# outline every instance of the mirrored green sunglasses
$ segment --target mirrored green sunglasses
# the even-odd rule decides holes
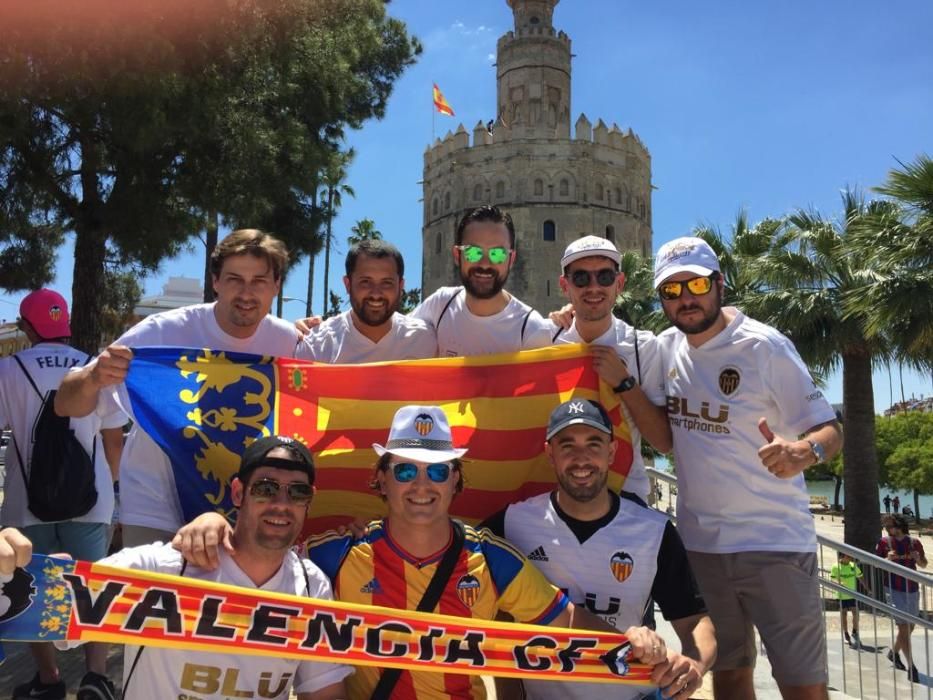
[[[485,254],[491,264],[503,264],[508,260],[511,250],[505,247],[499,246],[486,249],[477,245],[460,245],[458,247],[463,257],[468,263],[473,264],[481,262]]]

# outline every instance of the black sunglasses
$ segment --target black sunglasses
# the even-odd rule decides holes
[[[249,488],[249,494],[259,500],[271,500],[275,498],[283,487],[284,487],[290,500],[297,503],[306,503],[310,502],[313,496],[313,488],[310,484],[301,482],[292,482],[288,484],[283,484],[271,478],[261,478],[254,481]]]
[[[609,287],[613,285],[618,277],[618,271],[608,268],[604,268],[595,272],[591,272],[586,270],[576,270],[570,274],[570,280],[574,286],[581,289],[590,285],[591,279],[595,278],[596,283],[601,287]]]

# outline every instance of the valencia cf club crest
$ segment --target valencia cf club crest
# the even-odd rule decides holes
[[[474,575],[466,574],[459,578],[456,586],[457,594],[462,603],[468,608],[472,608],[479,598],[480,590],[480,582]]]
[[[49,309],[49,315],[52,321],[60,321],[62,314],[62,308],[58,305],[52,305]]]
[[[634,567],[634,563],[632,557],[627,553],[623,551],[619,551],[612,556],[610,562],[610,568],[614,577],[620,582],[624,582],[630,575]]]
[[[729,366],[722,369],[719,375],[718,382],[719,388],[722,394],[727,397],[733,395],[739,387],[740,383],[740,374],[737,368]]]
[[[33,599],[36,594],[35,577],[25,569],[17,568],[12,574],[0,575],[0,623],[16,618],[30,607]]]
[[[423,437],[429,434],[432,430],[434,426],[433,418],[429,415],[423,413],[416,416],[414,422],[414,426],[418,434]]]

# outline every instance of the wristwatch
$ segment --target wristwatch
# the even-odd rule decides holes
[[[812,440],[807,440],[811,450],[816,459],[815,464],[820,464],[826,462],[826,455],[825,450],[820,443]]]
[[[630,390],[636,385],[636,381],[634,377],[630,375],[621,381],[613,390],[616,393],[622,393]]]

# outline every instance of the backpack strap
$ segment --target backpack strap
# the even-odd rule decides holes
[[[559,326],[557,332],[552,336],[551,341],[552,344],[556,342],[558,337],[563,333],[565,329],[563,327]]]
[[[632,326],[634,337],[634,344],[636,364],[639,385],[643,384],[642,383],[642,378],[640,361],[639,348],[638,333],[637,329],[634,325]]]
[[[440,323],[446,314],[450,306],[460,293],[463,288],[459,286],[456,291],[448,300],[442,310],[442,311],[435,322],[435,331],[439,330]]]
[[[520,339],[523,343],[525,334],[526,327],[530,316],[534,309],[529,309],[525,316],[521,328]]]
[[[140,645],[134,658],[122,689],[121,699],[125,700],[127,690],[141,656],[146,647],[142,645]],[[188,560],[183,558],[183,562],[178,575],[180,576],[184,576],[188,563]]]
[[[451,544],[445,552],[416,609],[419,612],[430,612],[435,608],[444,589],[448,583],[452,573],[463,547],[465,539],[465,531],[462,523],[456,520],[451,520],[453,535]],[[369,700],[389,700],[393,690],[401,676],[402,670],[397,668],[391,668],[383,671],[378,683]]]
[[[23,363],[15,353],[13,358],[17,363],[25,375],[30,384],[34,390],[41,400],[45,401],[45,395],[39,389],[28,371]]]

